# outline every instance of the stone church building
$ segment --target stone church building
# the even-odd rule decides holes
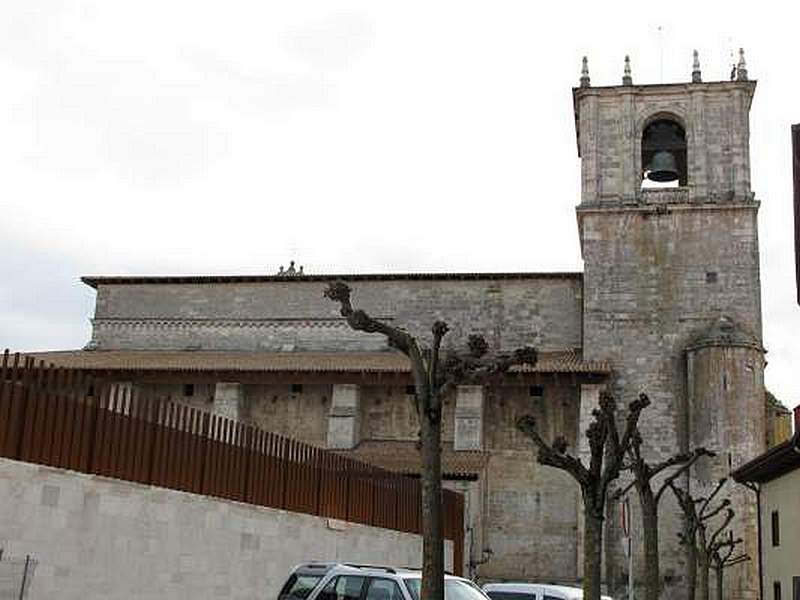
[[[410,397],[413,391],[408,362],[379,336],[353,332],[322,293],[329,282],[342,279],[352,287],[354,304],[427,340],[434,320],[443,319],[452,327],[445,344],[462,345],[470,333],[482,333],[495,352],[533,344],[541,352],[538,365],[514,370],[490,386],[461,386],[445,402],[443,464],[448,487],[464,491],[467,503],[465,570],[483,579],[577,582],[581,576],[581,504],[577,487],[564,473],[535,463],[533,445],[513,427],[518,416],[535,414],[547,438],[564,433],[575,453],[588,455],[583,435],[602,387],[609,386],[625,404],[645,390],[653,401],[641,421],[647,456],[654,460],[701,445],[718,451],[717,459],[700,462],[685,484],[698,492],[766,449],[771,414],[765,402],[757,217],[759,207],[750,180],[749,111],[756,88],[741,60],[735,80],[702,83],[698,64],[689,83],[634,85],[627,73],[621,86],[592,86],[586,69],[572,97],[583,190],[576,210],[584,272],[306,275],[282,270],[280,275],[84,277],[83,282],[97,290],[92,339],[84,350],[40,354],[41,358],[106,374],[141,393],[157,392],[409,475],[418,474],[417,421]],[[661,518],[665,598],[674,598],[685,581],[677,535],[681,520],[675,503],[667,496]],[[737,514],[734,530],[748,541],[747,553],[756,558],[755,494],[731,487]],[[626,579],[615,515],[609,515],[607,574],[611,589]],[[730,570],[730,598],[757,597],[756,559]],[[651,187],[652,181],[669,181],[671,186]]]

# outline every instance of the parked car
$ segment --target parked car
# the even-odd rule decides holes
[[[421,570],[415,569],[345,563],[306,563],[298,566],[293,570],[279,593],[278,600],[420,600]],[[472,582],[466,579],[450,575],[445,575],[445,600],[489,600],[482,590]]]
[[[490,583],[483,586],[483,591],[493,600],[583,600],[583,592],[581,588],[560,585],[546,584],[516,583]],[[614,600],[608,596],[601,596],[602,600]]]

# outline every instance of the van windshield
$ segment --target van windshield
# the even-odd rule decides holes
[[[487,598],[478,588],[473,586],[466,582],[455,579],[445,580],[445,600],[487,600]],[[414,600],[420,600],[420,596],[421,578],[405,578],[404,581]]]

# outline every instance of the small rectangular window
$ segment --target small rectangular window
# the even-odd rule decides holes
[[[780,531],[779,512],[774,510],[771,514],[772,547],[773,546],[775,547],[780,546]]]
[[[413,385],[407,385],[405,388],[405,394],[408,395],[415,395],[415,386]]]
[[[186,397],[193,397],[195,392],[195,388],[194,384],[184,384],[183,389],[183,396]]]
[[[533,398],[537,398],[539,399],[543,397],[544,393],[544,386],[540,385],[534,385],[529,388],[529,396]]]
[[[301,384],[292,384],[291,387],[291,392],[294,394],[301,394],[303,391],[303,385]]]
[[[781,585],[780,581],[774,581],[773,584],[773,600],[781,600]]]

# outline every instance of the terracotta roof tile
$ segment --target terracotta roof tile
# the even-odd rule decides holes
[[[35,358],[59,366],[95,370],[212,372],[217,371],[250,372],[362,373],[406,373],[410,371],[407,357],[395,352],[329,352],[325,353],[287,352],[207,351],[77,351],[36,352],[27,354]],[[606,374],[611,372],[609,365],[602,361],[583,361],[577,351],[541,352],[538,364],[533,367],[528,366],[516,367],[511,371],[535,373],[577,373]]]
[[[411,441],[377,440],[368,440],[360,443],[355,449],[346,451],[338,451],[341,455],[371,464],[390,471],[406,474],[412,474],[416,475],[420,473],[420,456],[416,446],[416,442]],[[480,474],[485,467],[488,459],[488,453],[483,451],[455,451],[450,443],[443,443],[442,448],[442,471],[444,476],[457,477],[472,477]]]

